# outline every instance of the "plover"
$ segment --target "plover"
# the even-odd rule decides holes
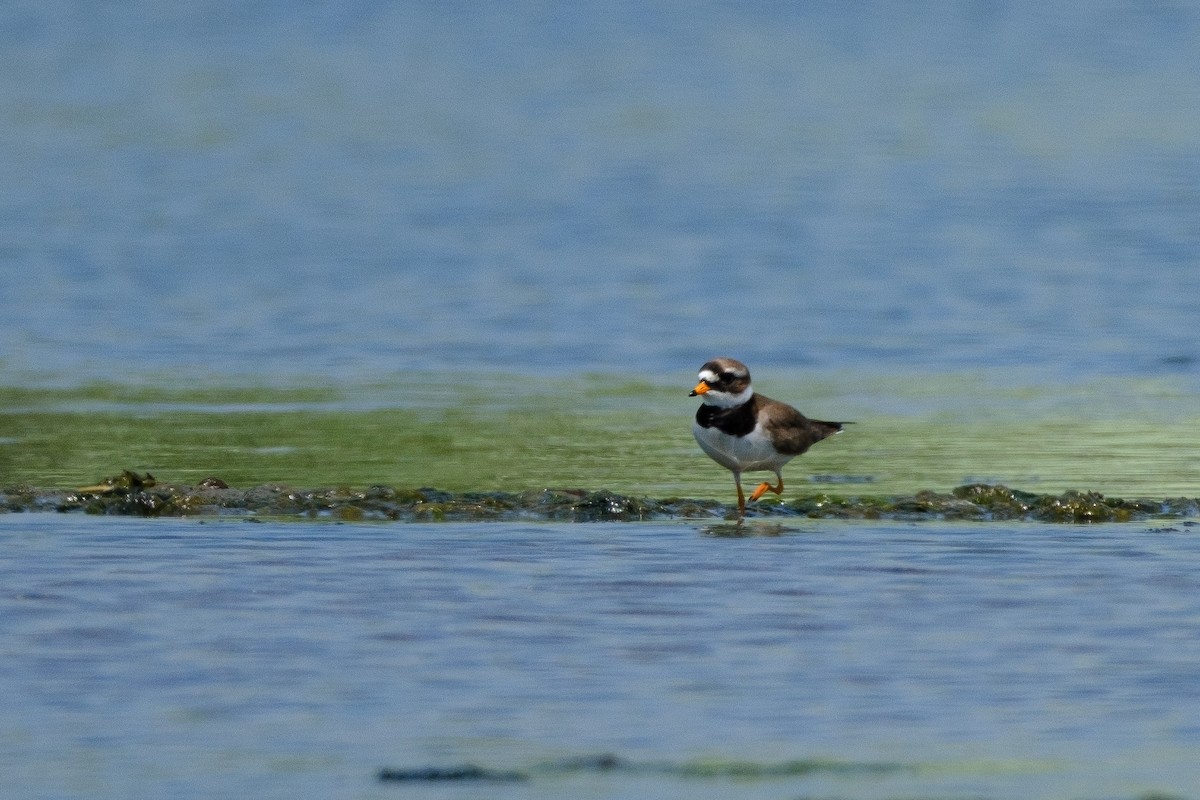
[[[721,357],[705,362],[698,374],[699,382],[688,396],[699,396],[703,399],[693,422],[693,433],[701,449],[716,462],[733,473],[738,495],[739,519],[745,515],[746,500],[741,483],[741,473],[752,471],[772,471],[777,479],[777,485],[764,481],[752,492],[749,499],[755,501],[768,491],[783,494],[782,467],[793,458],[805,452],[815,443],[841,431],[846,423],[822,421],[808,418],[791,406],[754,392],[746,364],[731,358]]]

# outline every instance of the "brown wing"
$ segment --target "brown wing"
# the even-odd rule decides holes
[[[777,450],[788,455],[799,455],[807,451],[812,445],[821,440],[841,431],[846,423],[822,421],[808,418],[790,406],[760,395],[755,395],[760,407],[759,413],[765,417],[764,426],[771,434]]]

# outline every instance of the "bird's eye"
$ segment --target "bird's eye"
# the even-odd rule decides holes
[[[737,377],[735,373],[731,372],[725,372],[720,375],[720,380],[723,382],[728,382],[732,381]]]

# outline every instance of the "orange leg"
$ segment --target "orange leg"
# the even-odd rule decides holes
[[[777,474],[778,482],[778,486],[773,486],[768,482],[764,481],[754,490],[749,499],[756,502],[766,491],[770,490],[778,495],[782,494],[784,487],[781,475]]]
[[[737,489],[738,499],[739,515],[738,519],[740,520],[745,517],[746,501],[740,480],[740,475],[735,475],[735,482]]]

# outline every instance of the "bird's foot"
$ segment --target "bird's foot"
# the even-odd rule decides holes
[[[781,495],[784,487],[781,479],[778,485],[774,486],[767,482],[763,482],[754,490],[750,496],[750,501],[756,501],[768,490]]]

